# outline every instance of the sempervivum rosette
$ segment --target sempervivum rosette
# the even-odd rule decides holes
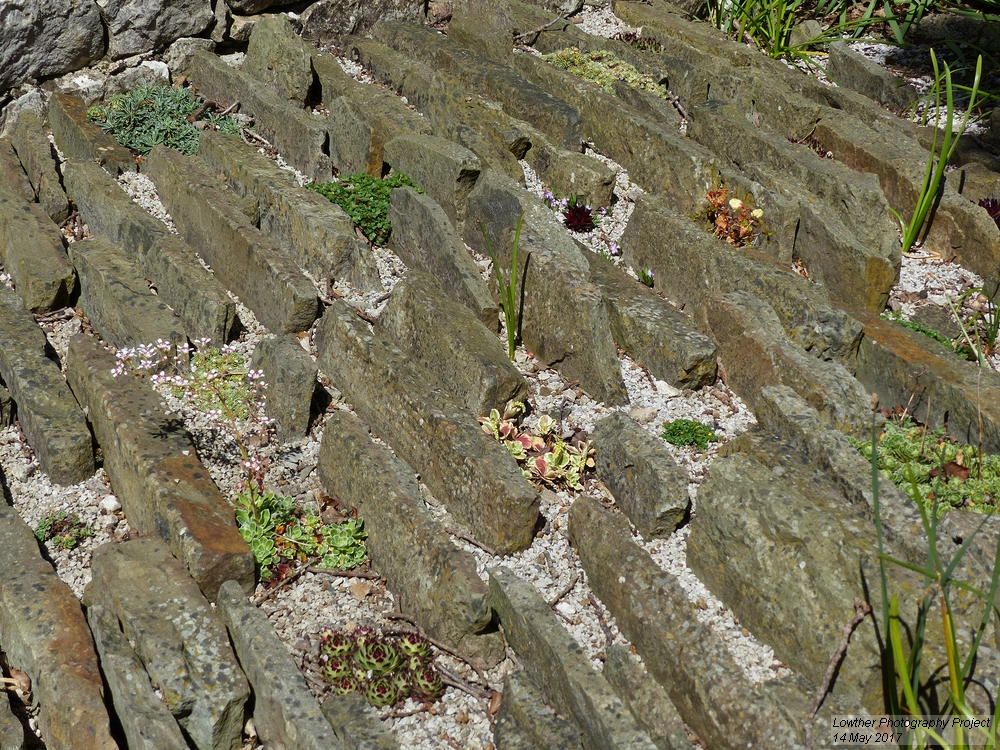
[[[399,699],[398,691],[391,677],[387,676],[375,677],[368,681],[364,688],[364,695],[368,702],[374,707],[379,708],[395,704]]]
[[[337,695],[345,695],[353,692],[359,689],[359,683],[352,674],[336,680],[332,685],[332,690]]]
[[[401,653],[406,657],[418,657],[425,662],[431,655],[429,643],[417,633],[405,633],[399,637],[398,643],[398,647]]]
[[[436,701],[443,695],[444,687],[440,676],[432,666],[426,666],[411,675],[411,693],[414,700],[428,703]]]
[[[376,640],[372,639],[359,644],[354,654],[354,664],[357,668],[371,672],[376,676],[384,676],[397,669],[401,664],[402,660],[399,651],[393,643],[388,640]]]
[[[333,657],[328,660],[323,670],[323,676],[327,681],[332,683],[345,677],[351,676],[353,671],[351,658],[343,657]]]
[[[343,633],[338,631],[327,630],[323,632],[321,640],[321,654],[325,655],[331,658],[348,656],[354,650],[355,644],[353,639]]]

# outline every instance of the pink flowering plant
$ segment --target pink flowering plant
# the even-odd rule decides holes
[[[621,252],[619,245],[610,239],[605,223],[608,218],[608,207],[604,206],[595,212],[591,205],[587,204],[577,195],[559,198],[550,190],[546,189],[542,194],[543,201],[547,207],[559,215],[567,229],[575,233],[589,235],[591,239],[602,246],[597,252],[604,257],[612,260],[620,258]]]
[[[239,529],[254,555],[261,577],[268,578],[285,575],[294,563],[312,561],[322,567],[340,569],[354,568],[366,560],[363,525],[361,519],[349,518],[338,524],[325,524],[318,515],[300,509],[292,498],[278,496],[265,490],[265,479],[270,463],[259,451],[268,442],[273,420],[265,415],[266,387],[262,371],[249,368],[244,357],[233,346],[209,347],[209,339],[195,341],[196,348],[185,344],[176,348],[166,341],[119,350],[113,376],[130,375],[147,379],[158,390],[164,390],[196,411],[221,424],[234,441],[240,457],[241,480],[233,490],[232,500]]]

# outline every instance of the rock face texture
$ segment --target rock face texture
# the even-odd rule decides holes
[[[163,49],[178,38],[198,35],[214,21],[211,0],[108,0],[100,9],[107,25],[109,42],[108,55],[115,59],[150,51]]]
[[[99,6],[92,0],[53,0],[41,3],[30,0],[14,0],[0,5],[0,92],[28,79],[57,75],[80,68],[99,58],[105,51],[104,33]]]

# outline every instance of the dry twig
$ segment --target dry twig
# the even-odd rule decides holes
[[[480,542],[463,530],[453,526],[447,526],[446,531],[454,536],[467,542],[481,549],[494,557],[498,556],[495,550]]]
[[[609,625],[605,621],[603,607],[592,593],[588,593],[588,600],[597,613],[598,622],[606,639],[606,647],[613,643],[614,637]]]
[[[567,15],[566,11],[561,11],[557,16],[547,23],[534,29],[514,36],[514,40],[516,44],[523,44],[529,46],[533,45],[536,41],[541,32],[557,23],[566,19]],[[527,39],[531,37],[530,41],[522,41]]]
[[[568,584],[556,594],[556,596],[549,602],[549,606],[554,608],[562,598],[566,596],[576,585],[579,579],[579,573],[575,573]]]

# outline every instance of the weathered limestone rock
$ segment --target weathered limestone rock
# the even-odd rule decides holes
[[[423,22],[423,5],[406,0],[321,0],[307,8],[301,15],[303,38],[321,44],[337,41],[341,35],[354,34],[367,34],[379,20],[390,21]]]
[[[118,348],[163,340],[177,346],[185,342],[186,338],[174,313],[158,296],[152,293],[138,265],[125,254],[122,249],[103,237],[91,237],[72,244],[70,257],[77,271],[80,283],[80,305],[96,330],[105,341]]]
[[[321,90],[322,101],[328,105],[332,118],[338,110],[345,116],[352,115],[369,130],[367,174],[382,176],[385,144],[394,138],[407,135],[429,135],[432,129],[426,119],[409,109],[391,92],[383,88],[360,83],[347,74],[333,55],[312,51],[312,65]],[[331,145],[334,149],[340,134],[336,128],[331,128]],[[338,101],[338,107],[329,106]]]
[[[262,339],[253,352],[250,367],[264,371],[264,381],[268,386],[265,410],[269,418],[274,419],[277,439],[283,443],[302,438],[308,434],[312,400],[317,384],[317,366],[295,336],[285,335]]]
[[[1000,376],[962,359],[928,337],[872,315],[855,314],[866,328],[858,354],[856,376],[868,391],[878,394],[880,406],[910,405],[908,412],[933,430],[947,421],[948,433],[961,441],[976,445],[981,444],[985,452],[1000,452]]]
[[[321,115],[311,114],[289,103],[248,75],[231,67],[216,56],[200,50],[193,55],[189,69],[190,78],[199,85],[201,94],[218,102],[232,103],[239,102],[241,112],[254,115],[256,129],[275,146],[289,163],[311,179],[326,181],[331,179],[329,120]]]
[[[322,703],[321,710],[338,738],[345,748],[360,750],[400,750],[400,747],[375,711],[359,693],[354,692],[341,696],[331,693]]]
[[[708,337],[696,330],[690,318],[666,302],[659,296],[618,269],[609,261],[595,254],[587,256],[591,282],[601,290],[607,310],[612,334],[617,346],[645,365],[654,377],[676,387],[696,390],[715,381],[716,374],[716,348]]]
[[[312,282],[302,274],[287,251],[279,247],[250,225],[249,219],[238,211],[217,180],[197,161],[165,147],[158,146],[149,153],[145,168],[156,184],[159,193],[180,232],[212,268],[218,279],[252,309],[264,325],[274,332],[296,332],[309,329],[318,312],[318,299]]]
[[[455,0],[451,19],[448,26],[448,37],[466,48],[474,50],[485,58],[504,64],[509,64],[512,55],[513,39],[513,20],[510,5],[506,0]]]
[[[47,341],[43,332],[12,290],[0,284],[0,376],[16,402],[21,427],[34,451],[42,469],[57,484],[71,485],[86,479],[94,473],[92,441],[84,415],[69,390],[57,364],[46,356]]]
[[[109,43],[108,53],[112,60],[149,51],[162,49],[178,38],[197,36],[214,21],[211,1],[207,0],[183,0],[167,2],[163,0],[109,0],[101,5],[102,15],[106,24]]]
[[[564,196],[576,195],[579,200],[595,209],[611,205],[616,175],[612,169],[596,159],[586,155],[559,147],[544,134],[525,124],[524,129],[530,134],[531,144],[524,158],[540,177],[557,195]]]
[[[14,414],[15,410],[15,406],[9,391],[6,387],[0,386],[0,429],[4,429],[13,425],[15,418]]]
[[[491,171],[480,179],[468,202],[468,218],[464,232],[464,242],[480,253],[488,254],[479,223],[490,238],[505,276],[510,270],[512,241],[519,214],[524,216],[518,253],[518,290],[524,294],[522,335],[525,343],[545,365],[554,365],[569,378],[574,379],[594,398],[609,404],[628,403],[606,309],[599,289],[590,282],[588,262],[562,225],[538,199],[509,179]]]
[[[661,750],[693,750],[693,746],[677,711],[663,687],[649,676],[643,667],[631,654],[628,647],[614,643],[606,648],[606,660],[602,674],[635,718],[640,727],[649,735]]]
[[[313,83],[313,75],[310,58],[310,47],[295,33],[288,18],[283,15],[268,15],[257,22],[252,31],[242,71],[269,86],[281,97],[300,107],[304,107],[310,96],[310,89]]]
[[[366,427],[349,412],[337,411],[330,415],[325,427],[318,465],[319,476],[327,492],[356,507],[365,521],[368,537],[367,544],[373,565],[387,581],[392,590],[400,592],[400,610],[412,614],[428,633],[483,665],[494,664],[503,658],[503,646],[494,634],[486,636],[477,635],[490,625],[492,616],[488,590],[477,574],[475,559],[452,543],[439,523],[425,506],[412,469],[383,446],[372,441]]]
[[[484,327],[470,310],[448,298],[433,276],[412,268],[404,279],[394,288],[385,308],[374,325],[374,332],[399,349],[422,374],[424,378],[452,395],[454,401],[477,417],[488,416],[492,409],[503,411],[508,400],[524,401],[527,395],[527,382],[511,362],[496,335]]]
[[[0,750],[24,750],[25,735],[23,727],[11,710],[8,696],[5,690],[0,695]]]
[[[210,54],[216,50],[216,43],[210,39],[192,37],[176,39],[163,53],[161,58],[168,66],[172,74],[177,75],[182,74],[186,75],[194,54],[199,51],[204,51]],[[249,33],[246,37],[237,41],[248,42]]]
[[[142,662],[132,649],[121,629],[117,618],[102,605],[92,605],[86,613],[100,658],[101,671],[108,685],[114,710],[127,740],[129,750],[187,750],[188,746],[177,723],[164,703],[156,694],[146,675]]]
[[[76,282],[74,271],[64,248],[62,234],[39,204],[26,202],[15,192],[0,183],[0,260],[13,280],[19,297],[32,313],[44,313],[63,307],[68,303]]]
[[[135,156],[109,134],[104,133],[100,127],[86,118],[87,107],[79,97],[58,92],[53,92],[49,100],[48,118],[56,144],[66,158],[97,162],[113,174],[126,171],[137,171]]]
[[[531,681],[523,669],[506,674],[503,687],[503,700],[496,718],[496,728],[494,732],[494,742],[499,750],[530,750],[534,748],[549,748],[553,750],[582,750],[579,728],[566,719],[558,715],[546,705],[540,690]]]
[[[32,186],[19,161],[10,140],[3,138],[0,142],[0,188],[5,187],[16,194],[25,201],[30,202],[34,200],[34,192]]]
[[[580,728],[584,746],[590,748],[622,748],[652,750],[656,747],[648,736],[641,730],[602,676],[593,670],[581,647],[571,636],[536,588],[502,567],[493,569],[490,574],[490,588],[494,607],[504,627],[507,638],[531,678],[542,690],[556,710],[573,718]]]
[[[652,676],[664,687],[684,722],[710,747],[731,750],[753,747],[805,748],[801,717],[809,713],[816,687],[798,677],[756,686],[747,680],[718,636],[697,620],[692,603],[675,578],[667,574],[633,541],[626,517],[605,511],[595,499],[581,496],[571,507],[569,533],[594,591],[615,618],[624,635],[634,644]],[[815,747],[829,747],[832,734],[831,715],[861,710],[846,707],[833,696],[828,696],[816,719],[814,733]]]
[[[390,200],[389,220],[394,229],[390,237],[390,248],[411,268],[418,268],[438,279],[443,290],[455,301],[467,307],[490,331],[496,331],[498,326],[498,309],[486,284],[481,278],[477,264],[469,253],[440,205],[428,196],[420,194],[408,187],[393,189]]]
[[[250,591],[254,582],[254,560],[237,529],[233,512],[198,457],[188,432],[179,429],[177,416],[164,411],[159,397],[147,384],[136,379],[112,376],[115,358],[90,337],[80,334],[71,339],[67,361],[67,376],[75,394],[86,407],[93,432],[104,453],[105,467],[131,526],[142,534],[155,534],[163,539],[209,598],[214,598],[219,585],[233,578]]]
[[[735,249],[711,235],[685,216],[659,205],[655,199],[640,196],[621,242],[624,256],[633,267],[653,270],[656,287],[676,304],[682,304],[694,314],[696,321],[705,322],[705,310],[711,295],[744,290],[770,303],[790,338],[816,357],[852,362],[862,331],[862,325],[842,311],[833,307],[823,289],[779,266],[772,259],[748,249]]]
[[[0,567],[4,572],[0,585],[0,640],[9,665],[28,674],[41,711],[39,722],[47,747],[62,750],[115,750],[118,746],[110,737],[109,720],[103,697],[103,685],[90,632],[79,603],[69,588],[57,575],[51,564],[40,555],[37,539],[13,508],[0,501]]]
[[[768,303],[746,292],[733,292],[712,299],[707,306],[707,316],[714,337],[719,346],[720,359],[726,364],[730,387],[754,410],[760,397],[760,389],[767,386],[786,385],[793,387],[808,402],[817,409],[828,426],[861,438],[869,433],[871,425],[870,394],[839,362],[824,362],[812,356],[785,335],[778,317]]]
[[[405,135],[386,142],[383,159],[396,170],[404,172],[432,198],[440,205],[455,226],[464,222],[467,199],[481,173],[481,163],[474,153],[455,143],[431,135]]]
[[[254,722],[260,737],[267,744],[294,750],[325,750],[330,747],[330,726],[286,646],[278,637],[264,612],[249,603],[245,592],[236,581],[227,581],[219,589],[216,611],[228,630],[237,657],[254,693]]]
[[[690,505],[687,472],[676,464],[663,442],[624,414],[614,413],[598,421],[591,436],[596,453],[596,469],[599,477],[612,493],[618,506],[645,539],[668,536],[686,519]]]
[[[900,110],[904,109],[916,101],[918,94],[914,87],[905,83],[884,68],[869,60],[863,55],[853,50],[844,42],[835,42],[829,46],[829,74],[839,85],[858,92],[884,105]]]
[[[350,218],[341,207],[316,192],[298,186],[288,172],[279,168],[271,159],[258,153],[234,136],[208,131],[201,134],[199,156],[224,178],[233,191],[244,198],[255,202],[261,231],[291,251],[299,265],[318,279],[345,279],[362,291],[381,290],[376,263],[367,243],[358,237]]]
[[[558,145],[571,150],[582,150],[583,123],[580,113],[564,101],[525,79],[509,67],[482,57],[462,48],[453,41],[439,35],[429,29],[407,24],[380,22],[371,30],[375,39],[412,58],[434,65],[456,77],[466,86],[482,96],[498,102],[509,112],[514,113],[548,135]]]
[[[11,142],[13,146],[43,210],[56,223],[60,223],[69,216],[69,206],[59,180],[52,154],[52,150],[41,119],[36,112],[29,110],[21,110],[16,123],[10,132]]]
[[[345,395],[359,415],[416,471],[438,499],[445,503],[454,517],[469,528],[477,539],[503,554],[525,548],[532,540],[540,500],[505,449],[479,429],[472,414],[457,407],[451,396],[427,383],[406,361],[403,353],[372,335],[346,304],[336,301],[327,310],[317,328],[315,338],[321,369]]]
[[[86,587],[84,606],[101,605],[120,620],[125,636],[132,642],[152,681],[158,685],[168,708],[197,750],[234,750],[241,745],[245,703],[249,696],[249,685],[234,656],[225,627],[182,565],[173,557],[165,544],[157,538],[141,538],[119,544],[107,543],[94,550],[92,567],[93,581]]]
[[[78,2],[74,0],[53,0],[44,4],[28,3],[7,6],[0,29],[0,91],[4,91],[28,79],[47,77],[81,68],[102,56],[105,48],[100,10],[95,2]]]
[[[433,69],[424,63],[413,60],[374,40],[359,36],[353,36],[343,42],[347,51],[354,60],[370,71],[377,80],[393,87],[412,104],[425,113],[431,81],[434,75]]]

